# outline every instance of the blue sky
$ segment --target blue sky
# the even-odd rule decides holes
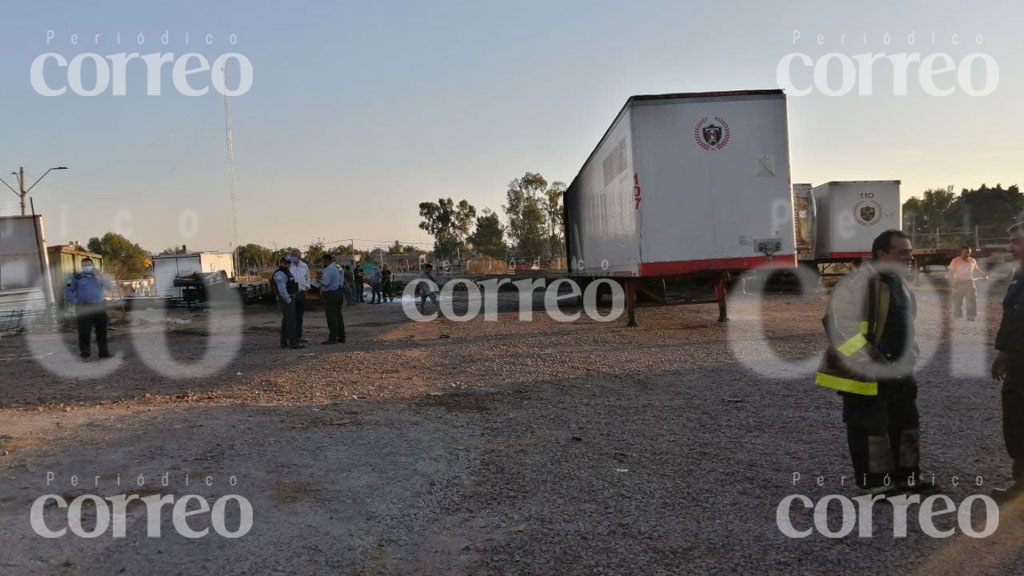
[[[145,69],[129,69],[128,96],[41,96],[30,86],[29,71],[35,57],[53,51],[70,59],[79,53],[199,52],[211,60],[226,52],[241,52],[253,63],[254,87],[232,100],[241,241],[283,246],[349,239],[430,242],[418,227],[417,203],[444,195],[499,211],[509,179],[537,170],[551,180],[570,181],[628,96],[635,94],[777,87],[776,67],[784,55],[801,51],[816,60],[825,53],[946,53],[957,62],[972,51],[988,54],[999,64],[999,87],[989,96],[929,96],[919,87],[913,67],[907,96],[893,96],[888,68],[875,70],[873,96],[825,96],[818,91],[789,99],[792,180],[901,179],[905,197],[935,186],[1021,183],[1024,170],[1022,85],[1024,8],[1012,2],[865,2],[632,2],[436,2],[65,2],[7,3],[5,33],[0,39],[0,99],[4,104],[5,139],[0,140],[0,175],[24,165],[31,181],[49,166],[66,165],[71,169],[50,174],[33,192],[37,210],[44,214],[50,243],[82,240],[119,228],[150,250],[184,243],[195,249],[228,249],[232,238],[225,155],[223,99],[214,91],[200,97],[181,96],[166,78],[161,96],[145,96]],[[185,212],[200,219],[196,234],[183,234],[178,223]],[[14,194],[0,199],[0,215],[18,208]],[[793,78],[810,85],[808,73]]]

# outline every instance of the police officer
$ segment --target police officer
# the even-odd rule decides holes
[[[276,287],[278,306],[282,314],[280,342],[282,348],[300,349],[304,347],[299,340],[296,323],[296,304],[295,299],[298,292],[298,285],[291,273],[290,266],[292,262],[289,257],[285,257],[280,260],[279,267],[271,277]]]
[[[329,333],[328,339],[321,344],[326,345],[345,343],[345,333],[342,309],[343,294],[342,289],[344,276],[339,266],[334,263],[334,257],[326,253],[323,257],[323,266],[320,281],[320,291],[323,302]]]
[[[877,236],[872,245],[873,258],[845,277],[833,290],[824,322],[830,343],[816,378],[817,384],[839,391],[843,401],[843,419],[847,429],[847,439],[858,486],[866,493],[878,494],[895,490],[932,494],[939,489],[922,477],[919,464],[920,454],[919,413],[916,405],[917,387],[913,374],[918,352],[914,332],[916,305],[915,298],[900,274],[912,264],[912,245],[906,235],[898,230],[888,230]]]
[[[80,355],[84,360],[91,356],[91,333],[95,328],[99,358],[110,358],[107,340],[108,317],[105,308],[105,299],[104,290],[113,288],[112,283],[95,269],[93,262],[90,258],[84,258],[81,262],[81,272],[75,274],[65,288],[65,300],[74,306],[76,314]]]
[[[1013,461],[1012,470],[1014,484],[1008,488],[993,490],[993,496],[1002,501],[1016,498],[1024,493],[1024,265],[1024,222],[1009,227],[1010,249],[1018,268],[1007,290],[1003,303],[1003,315],[995,345],[997,352],[991,371],[994,379],[1003,381],[1002,396],[1003,426],[1004,439],[1008,453]]]

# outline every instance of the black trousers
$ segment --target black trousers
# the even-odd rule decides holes
[[[917,394],[916,382],[911,378],[879,382],[877,397],[843,393],[843,418],[847,428],[847,437],[857,485],[863,488],[873,488],[907,482],[910,476],[916,476],[920,471],[920,447],[919,414],[916,404]]]
[[[278,307],[282,314],[282,318],[280,332],[280,343],[282,347],[297,345],[299,342],[296,327],[296,301],[294,297],[290,303],[285,303],[283,299],[278,298]]]
[[[343,295],[341,289],[328,292],[323,292],[322,295],[327,324],[329,331],[328,341],[333,342],[345,342],[345,331],[342,310]]]
[[[299,291],[293,299],[295,306],[295,319],[297,339],[301,339],[303,334],[303,318],[306,307],[306,296],[304,291]]]
[[[109,354],[107,339],[108,317],[103,309],[97,310],[87,306],[77,312],[78,341],[80,354],[87,356],[91,354],[91,333],[95,328],[98,349],[101,356],[105,356]]]
[[[1015,482],[1024,482],[1024,357],[1011,359],[1008,364],[1006,376],[1003,383],[1002,392],[1003,432],[1008,454],[1013,461],[1013,475]]]

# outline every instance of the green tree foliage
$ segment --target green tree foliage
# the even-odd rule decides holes
[[[142,277],[146,272],[149,253],[138,245],[132,242],[120,234],[109,232],[100,238],[90,238],[87,244],[88,250],[103,256],[103,268],[118,279],[134,279]]]
[[[544,206],[547,219],[547,227],[549,248],[550,250],[549,255],[558,255],[564,253],[564,239],[563,235],[564,225],[564,215],[562,202],[566,186],[563,182],[556,181],[551,184],[546,191],[545,205]]]
[[[1013,223],[1024,220],[1024,196],[1015,184],[1005,188],[998,184],[994,188],[983,184],[977,189],[962,189],[959,195],[953,193],[953,186],[925,191],[921,197],[912,197],[903,204],[903,229],[913,235],[919,247],[948,247],[963,243],[972,244],[975,238],[975,230],[982,241],[1000,239],[1005,233],[1005,229]],[[938,241],[934,236],[938,231]]]
[[[238,248],[238,261],[241,268],[244,271],[254,268],[263,268],[274,267],[276,264],[274,257],[273,250],[258,244],[249,243]]]
[[[963,189],[953,206],[954,216],[965,233],[973,234],[973,228],[977,225],[979,234],[983,238],[1004,238],[1006,228],[1024,218],[1024,196],[1015,184],[1004,189],[1000,184],[990,188],[983,184],[978,189]]]
[[[425,202],[419,204],[419,214],[423,219],[418,226],[434,237],[434,255],[439,258],[453,258],[457,251],[466,249],[465,242],[476,215],[476,209],[464,199],[457,204],[450,198],[440,198],[437,203]]]
[[[953,211],[953,206],[957,198],[952,185],[944,189],[930,189],[925,191],[921,198],[913,197],[903,203],[903,230],[920,234],[932,233],[937,229],[949,231],[955,224],[955,215]]]
[[[488,209],[484,209],[481,216],[477,217],[475,229],[472,235],[468,238],[474,249],[478,253],[500,258],[505,257],[508,249],[504,239],[505,227],[501,224],[498,214]]]
[[[509,224],[507,230],[519,256],[534,257],[542,255],[548,247],[548,219],[546,209],[548,184],[541,174],[526,172],[523,177],[514,179],[509,184],[506,196],[506,203],[503,207]]]
[[[327,251],[324,246],[323,242],[317,242],[310,245],[306,250],[302,252],[303,260],[310,264],[318,264],[322,262],[322,257]]]
[[[396,240],[392,245],[388,247],[387,254],[395,254],[414,253],[420,251],[415,246],[409,245],[403,245],[400,241]]]

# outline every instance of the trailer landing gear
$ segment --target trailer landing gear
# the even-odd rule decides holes
[[[726,293],[727,284],[730,279],[730,274],[727,272],[723,272],[716,283],[714,291],[715,297],[717,301],[719,310],[719,314],[718,323],[724,323],[730,321],[727,314]]]
[[[637,294],[637,280],[632,278],[625,280],[625,291],[626,305],[628,320],[627,327],[637,327],[636,316],[635,317]]]

